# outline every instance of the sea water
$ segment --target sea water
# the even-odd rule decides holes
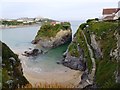
[[[33,26],[17,28],[9,28],[0,30],[0,35],[2,35],[1,41],[2,41],[8,45],[15,53],[21,52],[22,53],[26,50],[28,50],[28,48],[33,48],[35,47],[31,42],[35,37],[40,27],[40,25],[38,26]],[[24,61],[24,63],[29,70],[38,72],[45,71],[47,72],[50,71],[62,70],[62,67],[65,67],[61,65],[58,65],[56,62],[62,59],[63,59],[62,55],[66,50],[69,44],[70,43],[66,43],[66,44],[60,46],[56,48],[52,49],[49,50],[48,53],[47,53],[43,55],[39,55],[35,57],[30,57],[22,61]],[[74,35],[77,30],[78,27],[82,21],[71,21],[72,34]],[[21,58],[23,59],[25,58]]]

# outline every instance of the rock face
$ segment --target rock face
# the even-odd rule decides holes
[[[117,58],[118,67],[116,71],[116,82],[119,83],[120,83],[120,25],[118,28],[118,32],[116,36],[117,40],[117,57],[115,53],[115,55]],[[119,24],[120,24],[120,23],[119,22]]]
[[[54,48],[60,45],[64,44],[68,42],[71,42],[72,38],[72,32],[70,26],[70,25],[68,22],[66,26],[65,25],[64,27],[65,23],[60,23],[62,24],[58,24],[54,25],[48,24],[41,26],[41,27],[36,36],[35,40],[32,41],[33,44],[38,44],[42,46],[44,48]],[[48,36],[47,34],[48,32]]]
[[[21,55],[29,57],[30,56],[36,56],[40,54],[43,54],[43,51],[38,49],[34,49],[30,51],[26,51]]]
[[[77,49],[80,54],[80,56],[78,57],[76,57],[69,54],[71,53],[67,52],[65,56],[65,53],[64,55],[65,58],[62,62],[63,65],[75,70],[85,71],[86,69],[86,61],[84,57],[84,52],[82,48],[81,49],[78,43],[77,48]]]
[[[63,64],[64,65],[75,70],[79,70],[84,72],[81,78],[81,80],[80,84],[82,85],[81,87],[87,86],[87,88],[94,88],[98,87],[107,88],[120,88],[120,52],[119,54],[120,48],[120,36],[118,31],[120,31],[120,26],[118,29],[118,25],[117,21],[111,21],[113,22],[107,21],[97,21],[94,19],[90,21],[82,24],[81,24],[76,33],[74,36],[73,40],[69,46],[67,51],[64,53],[64,57]],[[88,42],[89,46],[93,51],[93,55],[96,66],[96,70],[95,75],[93,78],[93,85],[91,84],[89,76],[90,78],[91,76],[89,75],[92,75],[91,72],[94,71],[92,60],[92,58],[90,58],[90,54],[87,47],[88,45],[86,45],[85,39],[82,34],[81,32],[84,32],[84,36],[85,35]]]
[[[99,44],[96,40],[95,35],[93,34],[91,34],[90,38],[91,36],[91,45],[94,50],[95,56],[97,59],[100,58],[104,57],[102,55],[102,54]]]
[[[66,31],[60,30],[53,39],[53,37],[52,37],[48,39],[41,39],[36,43],[42,46],[44,48],[53,48],[66,43],[71,41],[72,39],[71,34],[72,36],[71,31],[72,30],[64,30]]]
[[[21,65],[20,60],[19,60],[17,55],[13,53],[7,45],[1,42],[0,42],[2,46],[2,88],[6,90],[10,90],[8,89],[12,90],[16,90],[14,89],[19,88],[29,83],[25,77],[23,75],[22,69]]]

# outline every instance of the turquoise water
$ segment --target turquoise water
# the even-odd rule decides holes
[[[39,31],[40,26],[30,26],[30,27],[14,28],[12,28],[0,30],[0,36],[2,33],[2,38],[0,38],[0,39],[5,43],[16,53],[16,51],[20,51],[19,50],[23,52],[26,50],[28,50],[29,46],[30,47],[34,48],[33,47],[35,46],[31,44],[31,42],[34,38],[37,33],[38,29]],[[62,59],[62,54],[66,51],[68,44],[67,42],[67,44],[59,46],[59,47],[49,50],[47,54],[36,56],[38,57],[31,57],[26,60],[25,61],[26,66],[30,69],[35,70],[38,72],[42,70],[43,71],[57,70],[59,67],[59,69],[64,66],[56,64],[56,62]],[[74,35],[76,31],[81,22],[82,21],[72,21],[71,23],[72,27],[71,26],[72,30],[72,32]]]
[[[55,70],[59,71],[61,68],[61,71],[63,66],[61,65],[57,65],[59,64],[55,63],[63,58],[62,55],[65,51],[66,50],[68,45],[70,44],[68,43],[69,44],[62,45],[56,48],[49,50],[48,53],[44,54],[45,55],[40,55],[36,57],[29,58],[29,60],[26,60],[26,62],[29,68],[30,66],[31,69],[35,68],[37,72],[42,71],[40,70],[47,72],[52,70],[53,71],[57,71]],[[36,68],[40,67],[39,68],[39,69]]]
[[[30,27],[26,27],[18,28],[14,28],[4,29],[0,30],[0,35],[2,32],[2,38],[1,38],[3,42],[7,44],[11,49],[15,49],[26,48],[33,46],[31,43],[31,42],[34,38],[37,33],[37,32],[40,27],[38,26],[32,26]]]

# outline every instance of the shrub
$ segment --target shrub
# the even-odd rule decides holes
[[[88,23],[84,23],[82,24],[81,24],[79,28],[83,30],[86,26],[87,24]]]

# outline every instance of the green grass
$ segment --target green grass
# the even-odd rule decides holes
[[[9,25],[7,26],[12,25],[22,25],[24,23],[22,22],[18,22],[15,20],[13,21],[3,21],[1,22],[3,26],[4,25]]]
[[[79,57],[80,55],[77,49],[77,47],[76,43],[72,43],[69,45],[69,49],[68,50],[71,56]]]
[[[58,31],[59,32],[61,29],[64,30],[70,29],[70,23],[66,22],[62,23],[64,24],[56,24],[55,26],[50,24],[51,23],[46,23],[42,25],[35,38],[35,40],[37,40],[41,38],[42,36],[42,38],[46,38],[55,37]]]
[[[101,61],[97,61],[97,67],[96,76],[96,80],[97,84],[104,88],[111,87],[111,83],[115,83],[115,75],[114,77],[115,74],[114,73],[116,69],[116,62],[114,59],[113,61],[107,60],[99,60]]]
[[[36,21],[27,23],[19,22],[17,20],[9,21],[3,20],[5,21],[0,21],[1,24],[4,25],[9,25],[7,26],[14,25],[12,26],[17,25],[28,25],[35,24],[35,22]]]
[[[94,33],[98,35],[96,36],[102,36],[100,35],[104,34],[104,32],[109,32],[107,31],[114,30],[118,25],[118,23],[116,22],[110,22],[100,21],[98,22],[90,22],[88,23],[89,27],[88,29],[92,32],[94,32]]]
[[[2,71],[2,79],[3,83],[10,79],[10,76],[8,74],[8,70],[5,68],[3,68]]]

